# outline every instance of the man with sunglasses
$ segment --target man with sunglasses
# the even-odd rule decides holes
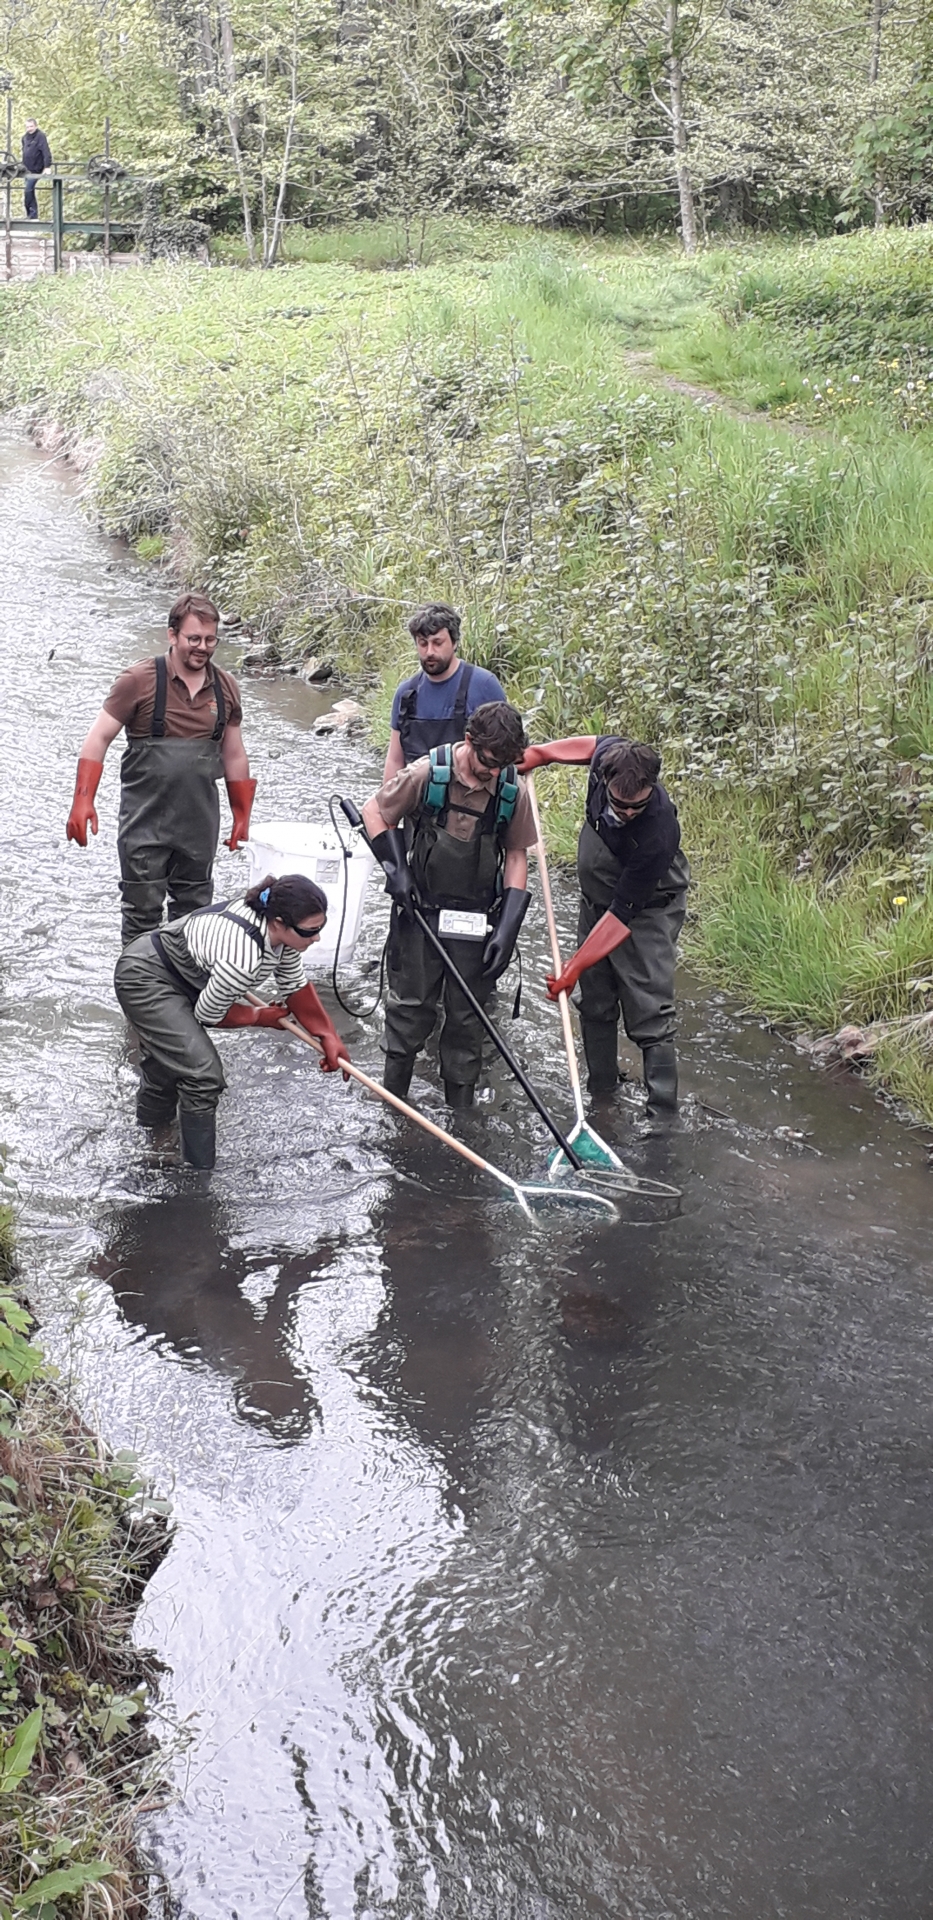
[[[659,780],[661,760],[654,748],[613,735],[576,737],[528,747],[518,767],[521,773],[549,764],[590,765],[585,814],[578,844],[578,875],[582,894],[578,925],[578,948],[557,976],[548,976],[547,991],[552,1000],[580,984],[581,1022],[591,1093],[606,1094],[618,1084],[618,1028],[620,1011],[628,1038],[642,1050],[648,1121],[663,1123],[677,1111],[674,980],[677,942],[685,916],[689,868],[681,847],[677,811]]]
[[[483,1028],[414,918],[412,906],[418,904],[476,998],[483,1004],[510,962],[530,897],[527,891],[527,849],[536,839],[529,799],[514,764],[526,745],[522,716],[504,701],[483,703],[469,718],[463,742],[442,744],[394,774],[364,806],[363,819],[374,850],[383,865],[393,906],[388,952],[385,1087],[403,1098],[407,1095],[416,1059],[443,1009],[439,1053],[447,1103],[457,1109],[471,1106],[482,1060]]]

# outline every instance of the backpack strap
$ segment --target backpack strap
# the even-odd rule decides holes
[[[500,772],[496,790],[496,832],[501,836],[505,831],[514,815],[519,793],[518,778],[515,765],[511,764]]]
[[[406,745],[406,736],[411,723],[416,718],[418,689],[424,674],[420,671],[403,683],[400,692],[398,715],[398,730],[403,749]]]
[[[460,669],[460,679],[453,713],[453,717],[459,726],[461,739],[464,735],[467,715],[467,705],[470,683],[473,676],[474,668],[472,664],[467,662],[461,662]]]
[[[452,766],[452,748],[449,744],[431,749],[429,756],[430,764],[430,774],[422,802],[423,807],[438,815],[443,812],[448,803]]]
[[[150,730],[150,738],[161,739],[165,737],[165,719],[167,699],[167,665],[165,656],[161,653],[155,657],[155,699]]]

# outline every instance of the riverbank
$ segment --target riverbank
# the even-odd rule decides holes
[[[146,1709],[156,1690],[158,1662],[132,1644],[131,1624],[144,1587],[167,1547],[166,1525],[139,1504],[143,1491],[130,1456],[111,1457],[69,1407],[56,1377],[32,1338],[32,1321],[17,1288],[12,1215],[0,1211],[0,1453],[4,1567],[0,1581],[0,1916],[28,1911],[94,1920],[141,1920],[148,1911],[149,1876],[137,1844],[138,1818],[157,1798],[158,1766]]]
[[[933,899],[930,889],[933,708],[925,616],[933,578],[933,462],[924,419],[850,370],[846,407],[808,399],[803,362],[818,370],[871,288],[876,332],[858,335],[866,367],[877,339],[907,326],[931,241],[927,230],[791,248],[744,246],[688,264],[663,249],[648,251],[447,223],[420,269],[394,272],[390,239],[333,235],[330,254],[271,275],[183,266],[6,291],[0,398],[88,462],[88,497],[104,523],[251,624],[268,658],[326,654],[369,692],[374,727],[386,729],[389,691],[408,660],[402,621],[412,601],[443,594],[465,609],[471,656],[496,668],[539,736],[619,728],[661,742],[698,880],[686,947],[691,961],[776,1021],[807,1029],[870,1028],[886,1085],[933,1119],[927,1012],[933,993]],[[694,373],[758,409],[749,419],[664,386],[664,370]],[[567,853],[579,800],[548,775],[555,841]],[[768,352],[771,386],[751,392],[749,366]],[[799,365],[778,377],[796,327]]]

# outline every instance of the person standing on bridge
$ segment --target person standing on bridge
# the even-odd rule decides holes
[[[648,1120],[662,1124],[676,1114],[678,1093],[674,987],[677,942],[685,916],[689,869],[682,847],[677,811],[659,780],[661,758],[652,746],[611,735],[569,738],[528,747],[518,765],[521,773],[552,764],[590,765],[585,814],[579,838],[577,862],[581,894],[576,951],[557,976],[547,976],[547,992],[554,1000],[580,983],[581,1026],[592,1094],[608,1093],[619,1083],[618,1032],[620,1010],[628,1038],[642,1050]]]
[[[132,666],[118,677],[81,747],[73,802],[66,829],[68,839],[85,848],[88,826],[97,834],[98,818],[94,803],[107,749],[124,726],[128,737],[121,763],[121,797],[118,834],[123,945],[159,926],[167,894],[170,918],[210,904],[213,893],[213,866],[219,831],[218,779],[224,776],[233,816],[232,831],[226,843],[233,850],[247,838],[255,788],[241,734],[242,709],[236,680],[213,662],[219,618],[216,606],[201,594],[185,593],[168,613],[168,652]]]
[[[495,674],[459,659],[461,621],[455,609],[445,603],[430,603],[420,608],[408,623],[420,660],[420,671],[402,682],[395,693],[392,710],[390,742],[383,775],[385,785],[407,765],[439,747],[464,741],[467,721],[475,708],[490,702],[505,702],[505,693]]]
[[[33,117],[26,120],[22,144],[22,158],[26,171],[24,190],[24,204],[26,219],[38,220],[38,207],[35,192],[36,180],[52,168],[52,158],[47,137]]]

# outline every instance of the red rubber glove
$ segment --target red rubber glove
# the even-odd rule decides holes
[[[87,846],[87,829],[89,825],[94,836],[98,831],[98,816],[94,805],[94,801],[103,771],[103,763],[87,759],[79,759],[73,800],[66,827],[66,837],[83,848]]]
[[[537,768],[552,764],[582,765],[590,762],[596,746],[597,736],[579,736],[526,747],[521,760],[516,763],[517,772],[523,774],[533,771]]]
[[[257,1007],[234,1002],[220,1021],[215,1024],[222,1028],[265,1027],[277,1027],[287,1016],[287,1007],[279,1002]]]
[[[347,1050],[325,1010],[313,986],[309,983],[287,997],[287,1007],[304,1028],[319,1041],[322,1049],[321,1068],[324,1072],[337,1071],[348,1057]]]
[[[630,934],[630,928],[608,910],[574,954],[566,963],[558,976],[548,976],[546,982],[548,997],[556,1002],[562,992],[569,993],[576,984],[581,974],[614,951]]]
[[[225,843],[231,850],[235,850],[240,843],[248,839],[251,813],[257,785],[255,779],[233,780],[227,779],[225,783],[233,817],[231,834]]]

